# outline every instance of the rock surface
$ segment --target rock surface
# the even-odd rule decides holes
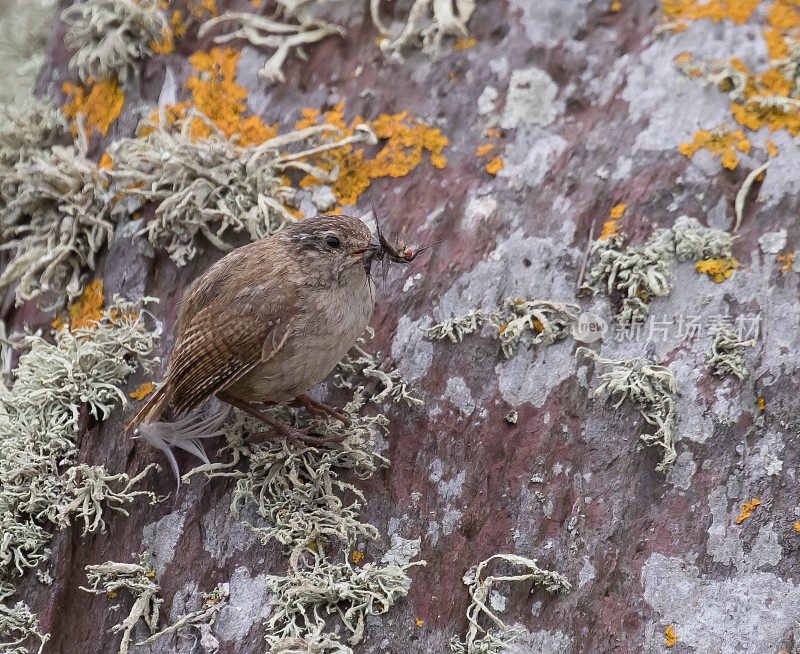
[[[527,585],[503,587],[504,621],[521,623],[530,633],[513,646],[512,652],[774,652],[799,648],[800,583],[795,566],[799,545],[800,494],[796,486],[800,361],[800,278],[758,247],[761,234],[785,229],[788,251],[798,249],[798,147],[785,132],[752,132],[753,149],[730,171],[704,150],[689,159],[677,151],[697,131],[732,122],[727,95],[677,72],[672,59],[686,51],[709,57],[739,56],[751,67],[767,60],[758,26],[699,20],[684,31],[655,36],[660,6],[655,0],[612,3],[583,0],[491,0],[479,3],[469,29],[477,44],[432,60],[418,51],[391,62],[374,45],[375,31],[361,14],[351,16],[346,39],[330,38],[309,47],[307,63],[289,57],[285,83],[267,85],[256,76],[267,55],[245,45],[236,78],[249,89],[249,108],[270,124],[292,125],[303,107],[329,107],[346,99],[349,117],[405,112],[436,126],[449,138],[444,170],[423,164],[405,178],[376,180],[350,212],[361,215],[374,204],[388,231],[402,233],[409,242],[443,241],[411,268],[389,272],[372,324],[378,334],[370,346],[389,354],[427,403],[421,410],[391,404],[381,408],[391,420],[387,469],[362,486],[368,500],[364,518],[379,528],[381,540],[363,544],[366,560],[378,561],[397,538],[421,540],[420,556],[428,566],[413,568],[410,595],[383,617],[369,619],[363,652],[446,653],[451,636],[464,636],[469,598],[461,577],[469,567],[499,551],[529,556],[570,579],[573,591],[555,596]],[[572,303],[591,224],[597,233],[614,205],[627,204],[623,227],[636,243],[685,214],[722,229],[733,225],[735,196],[748,172],[764,160],[767,137],[780,148],[764,181],[752,190],[733,253],[742,266],[720,285],[683,262],[670,297],[652,300],[650,321],[637,339],[617,341],[613,328],[593,347],[609,359],[645,356],[670,367],[677,379],[677,460],[666,475],[655,471],[660,453],[637,442],[644,422],[634,408],[591,396],[599,384],[597,364],[573,356],[578,344],[571,338],[504,358],[489,331],[458,343],[425,341],[420,328],[480,306],[493,309],[509,295]],[[230,484],[195,480],[172,502],[135,504],[130,519],[115,518],[111,533],[82,540],[76,529],[59,532],[53,543],[50,588],[29,579],[23,595],[53,635],[46,652],[117,652],[119,636],[106,631],[118,620],[106,597],[83,594],[84,566],[108,560],[127,561],[147,547],[153,554],[164,600],[162,614],[171,621],[199,604],[199,593],[229,581],[230,599],[214,629],[223,653],[263,652],[263,619],[270,609],[262,578],[286,567],[279,545],[266,545],[229,513]],[[181,269],[158,250],[151,260],[127,236],[117,239],[97,270],[108,294],[159,296],[156,314],[166,325],[161,354],[168,357],[178,299],[194,278],[221,255],[213,247]],[[713,378],[705,360],[711,341],[706,332],[692,340],[678,333],[679,316],[760,316],[761,335],[745,356],[751,374],[743,381]],[[131,134],[139,117],[188,77],[187,55],[211,45],[208,40],[178,43],[178,51],[147,62],[141,83],[128,89],[124,112],[97,149],[98,157],[110,140]],[[81,460],[135,473],[160,454],[121,437],[121,411],[82,440]],[[40,89],[58,92],[67,73],[62,24],[55,25]],[[505,163],[495,176],[486,171],[489,158],[474,155],[490,127],[503,129],[494,151]],[[196,653],[193,640],[172,636],[135,651]],[[10,327],[47,324],[48,319],[29,305],[13,314]],[[613,324],[613,302],[599,296],[580,304]],[[171,492],[174,481],[165,474],[149,488],[161,495]],[[736,523],[743,503],[761,500],[751,517]],[[664,629],[672,625],[678,641],[667,649]],[[504,419],[513,410],[519,414],[515,425]]]

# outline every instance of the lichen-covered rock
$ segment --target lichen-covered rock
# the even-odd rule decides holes
[[[242,148],[266,141],[275,122],[282,132],[327,124],[343,132],[368,124],[381,142],[342,151],[322,179],[312,174],[284,180],[293,187],[330,187],[336,205],[300,191],[292,210],[313,214],[319,204],[362,216],[374,206],[382,229],[414,245],[438,242],[407,269],[387,271],[365,351],[390,353],[377,367],[353,352],[350,367],[376,372],[358,400],[364,417],[387,416],[373,448],[391,463],[364,480],[345,470],[333,471],[363,494],[357,519],[377,532],[353,531],[354,551],[335,573],[346,580],[366,569],[341,613],[361,602],[375,570],[394,566],[392,585],[379,591],[392,608],[354,611],[350,630],[337,613],[321,633],[361,653],[446,652],[453,641],[468,647],[475,597],[514,632],[513,652],[775,652],[800,648],[797,559],[800,537],[797,447],[800,370],[800,276],[791,273],[791,254],[798,249],[798,100],[793,32],[800,24],[800,11],[790,2],[490,0],[458,3],[451,26],[435,26],[434,10],[423,2],[372,3],[385,31],[346,2],[327,1],[323,20],[344,30],[307,44],[304,61],[292,45],[268,80],[258,76],[277,48],[231,40],[217,47],[196,33],[203,21],[226,10],[266,13],[260,2],[177,2],[175,52],[155,53],[141,65],[139,81],[123,84],[124,103],[105,134],[93,132],[88,156],[98,161],[113,141],[134,136],[137,123],[160,105],[178,117],[198,108]],[[52,651],[118,652],[121,636],[108,631],[130,613],[134,598],[85,593],[85,567],[110,562],[134,563],[144,549],[152,554],[162,615],[156,628],[184,625],[141,648],[152,653],[196,651],[191,635],[224,652],[263,652],[267,634],[303,618],[275,605],[290,564],[282,545],[241,523],[267,528],[257,499],[230,513],[249,462],[242,456],[226,475],[191,475],[176,498],[152,506],[141,498],[102,531],[81,538],[82,524],[56,533],[45,569],[54,582],[47,588],[30,572],[13,583],[30,611],[14,619],[49,635]],[[140,215],[123,218],[93,267],[109,293],[161,298],[154,314],[165,325],[160,351],[167,356],[178,302],[189,283],[220,254],[198,234],[196,256],[179,269],[159,247],[147,251],[136,232],[154,220],[154,205],[145,204]],[[525,325],[530,342],[503,355],[501,324],[458,323],[464,339],[431,341],[423,331],[454,317],[499,311],[506,297],[569,305],[569,314],[591,314],[603,337],[581,344],[564,328],[562,338],[544,339],[533,318]],[[659,434],[632,402],[593,396],[608,369],[574,353],[582,345],[605,361],[649,360],[673,382],[670,462],[661,448],[644,448],[639,436]],[[91,424],[76,446],[79,463],[135,476],[161,453],[120,436],[125,413],[118,409],[102,424]],[[669,266],[611,266],[608,275],[633,270],[637,279],[601,279],[602,291],[591,297],[575,293],[599,261],[588,250],[610,221],[608,239],[628,234],[618,253],[643,247],[658,229],[669,230]],[[463,575],[497,554],[513,555],[569,580],[571,591],[553,594],[529,581],[495,586],[485,599]],[[61,22],[55,24],[38,89],[63,103],[62,82],[72,82]],[[717,376],[707,357],[719,328],[735,332],[747,377]],[[15,310],[10,290],[2,311],[9,334],[26,324],[45,328],[52,319],[28,303]],[[380,561],[395,545],[419,539],[418,567]],[[343,405],[355,393],[334,376],[317,396]],[[226,583],[224,601],[208,630],[206,595]],[[174,490],[174,479],[149,474],[145,489],[162,496]],[[380,395],[387,386],[379,373],[424,405]],[[211,463],[231,466],[233,453],[208,445]],[[617,320],[625,298],[644,322]],[[160,376],[133,374],[127,392]],[[141,620],[131,631],[136,643],[150,636]],[[499,577],[515,574],[508,561],[495,560]],[[188,454],[177,454],[181,471],[193,465]],[[703,229],[735,231],[735,240]],[[482,613],[482,629],[499,626]],[[693,229],[683,248],[676,239]]]

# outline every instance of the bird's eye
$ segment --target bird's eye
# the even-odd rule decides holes
[[[325,241],[326,245],[331,248],[336,249],[340,247],[340,241],[338,237],[332,236],[326,236]]]

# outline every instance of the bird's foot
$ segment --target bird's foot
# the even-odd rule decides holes
[[[256,443],[278,437],[284,437],[297,444],[305,444],[315,446],[341,442],[345,439],[346,435],[340,435],[327,437],[321,436],[314,436],[305,431],[288,425],[258,409],[249,403],[235,398],[225,396],[220,399],[242,410],[272,427],[270,431],[250,433],[249,438],[250,442]]]
[[[316,446],[342,442],[347,436],[341,435],[325,437],[321,436],[315,436],[303,430],[291,427],[286,425],[279,426],[273,426],[273,430],[261,432],[251,433],[248,438],[249,442],[256,443],[263,442],[272,438],[280,437],[284,437],[288,440],[298,445],[307,445]]]
[[[310,414],[320,417],[331,417],[341,422],[345,427],[349,428],[352,423],[344,414],[332,407],[317,401],[305,394],[299,396],[292,401],[291,406],[304,408]]]

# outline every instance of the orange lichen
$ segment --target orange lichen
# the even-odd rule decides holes
[[[500,130],[493,128],[489,128],[486,132],[486,136],[490,138],[498,138],[502,137],[502,134]]]
[[[666,19],[676,22],[687,20],[709,19],[716,23],[725,20],[729,20],[738,24],[746,23],[757,7],[761,0],[713,0],[700,4],[695,0],[663,0],[663,12]]]
[[[612,3],[610,8],[612,12],[618,12],[621,10],[622,6],[621,2],[617,1],[616,1]]]
[[[187,31],[187,27],[184,22],[182,12],[179,10],[175,10],[170,18],[169,22],[172,34],[174,39],[179,38],[185,35]]]
[[[616,220],[622,217],[626,211],[627,205],[625,204],[620,204],[613,207],[610,211],[610,216],[609,216],[612,220]]]
[[[787,60],[790,56],[790,44],[797,42],[800,37],[800,3],[796,0],[716,0],[699,5],[697,0],[664,0],[665,19],[675,21],[709,18],[743,23],[750,19],[758,5],[763,1],[767,11],[757,15],[765,15],[766,19],[762,33],[771,63],[763,73],[753,74],[740,60],[733,58],[726,63],[735,70],[745,75],[745,84],[730,106],[733,117],[741,125],[755,131],[767,126],[771,131],[785,129],[793,136],[800,136],[800,106],[793,95],[797,90],[791,73],[787,71]],[[687,67],[688,59],[678,58],[675,62],[690,76],[702,76],[701,70]],[[724,161],[729,168],[734,165],[735,155],[732,150],[728,150]],[[721,91],[730,91],[730,80],[724,79],[718,84]],[[770,148],[771,157],[778,150]]]
[[[668,625],[665,631],[666,639],[666,647],[672,647],[678,640],[672,625]]]
[[[604,223],[602,232],[598,238],[598,240],[605,240],[613,236],[617,235],[618,231],[616,225],[617,220],[611,220]]]
[[[495,157],[486,165],[486,169],[490,174],[495,175],[501,170],[505,167],[505,163],[501,157]]]
[[[77,123],[78,115],[82,113],[85,117],[87,130],[91,133],[92,128],[97,128],[101,135],[105,136],[114,120],[120,115],[124,102],[124,95],[116,80],[104,80],[87,86],[65,82],[62,87],[63,93],[73,97],[63,106],[63,111],[66,117],[72,121],[72,131],[74,136],[78,134]]]
[[[741,130],[731,132],[724,128],[718,128],[711,131],[700,130],[694,134],[693,142],[681,144],[678,152],[691,159],[698,150],[705,149],[711,152],[714,157],[722,155],[720,159],[723,166],[731,170],[735,169],[739,161],[736,155],[736,149],[745,154],[749,153],[751,145]]]
[[[113,162],[111,157],[108,152],[103,154],[98,165],[100,168],[109,169],[113,169]]]
[[[340,172],[338,178],[331,186],[339,204],[355,204],[360,194],[366,190],[374,179],[405,176],[422,163],[424,153],[428,152],[431,164],[442,169],[446,164],[446,159],[441,153],[449,141],[438,129],[408,118],[408,111],[393,115],[384,114],[368,124],[376,136],[383,141],[383,146],[372,158],[368,158],[363,149],[355,149],[351,146],[328,151],[325,159],[317,164],[327,172],[338,166]],[[351,136],[359,124],[368,123],[360,116],[347,124],[344,117],[345,106],[344,101],[330,110],[322,113],[315,109],[303,109],[302,118],[295,126],[296,130],[316,125],[329,125],[338,129],[345,136]],[[299,181],[302,188],[323,183],[311,174]]]
[[[765,143],[769,156],[776,156],[778,153],[778,149],[775,143],[771,140],[766,140]]]
[[[479,157],[484,156],[493,150],[495,144],[487,143],[479,146],[476,152],[476,156]]]
[[[424,620],[418,618],[414,620],[416,621],[415,622],[418,627],[420,627],[424,624]]]
[[[73,331],[77,329],[96,329],[96,324],[102,317],[105,298],[102,281],[97,279],[85,288],[77,300],[68,307],[68,321],[60,317],[50,324],[58,331],[65,327],[69,327]]]
[[[279,125],[268,126],[257,116],[245,117],[247,90],[235,82],[237,62],[241,53],[234,49],[213,48],[210,52],[197,52],[189,59],[195,68],[195,74],[189,78],[184,88],[192,92],[192,101],[169,106],[164,109],[165,121],[168,127],[185,116],[192,104],[211,120],[213,124],[238,145],[245,147],[258,145],[277,135]],[[195,118],[191,125],[191,134],[196,138],[202,138],[211,134],[211,127],[200,118]],[[159,110],[154,110],[150,117],[151,122],[159,122]],[[151,129],[141,131],[144,137]]]
[[[800,4],[795,0],[774,0],[768,11],[767,16],[768,23],[774,28],[782,30],[789,30],[800,27]]]
[[[793,526],[796,532],[800,532],[800,522],[794,522],[794,524]]]
[[[766,43],[769,59],[772,60],[782,59],[788,56],[789,52],[788,47],[784,38],[781,30],[777,29],[767,29],[762,31],[762,35]]]
[[[219,12],[215,0],[189,0],[187,4],[187,10],[194,16],[200,18],[210,18],[218,16]]]
[[[161,39],[158,41],[151,41],[149,45],[153,52],[159,54],[167,54],[173,52],[175,48],[174,31],[168,27],[169,28],[164,29]]]
[[[760,411],[765,411],[766,406],[764,397],[760,397],[758,398],[757,399],[757,403]]]
[[[471,48],[476,45],[477,40],[473,38],[471,39],[462,39],[455,42],[453,46],[453,50],[462,50]]]
[[[210,52],[198,52],[188,59],[195,67],[195,74],[188,79],[185,88],[191,90],[196,107],[229,137],[238,131],[240,116],[245,111],[246,89],[235,82],[236,65],[241,53],[234,49],[213,48]],[[207,136],[210,132],[210,128],[198,118],[192,124],[193,133],[198,136]]]
[[[784,263],[780,271],[781,273],[785,273],[793,270],[793,258],[794,254],[793,252],[783,256],[777,257],[777,262]]]
[[[148,395],[153,392],[154,388],[154,384],[151,382],[145,382],[134,391],[129,394],[132,398],[139,400],[143,399]]]
[[[364,553],[359,551],[353,551],[352,553],[352,557],[353,563],[354,563],[358,564],[364,557]]]
[[[736,519],[736,524],[740,524],[747,518],[751,517],[753,511],[757,506],[761,504],[760,500],[754,497],[750,502],[746,502],[742,507],[741,513]]]
[[[739,268],[739,263],[732,257],[728,258],[712,259],[701,260],[696,263],[696,268],[699,273],[705,273],[712,277],[714,282],[719,283],[727,279],[733,274],[733,270]]]

